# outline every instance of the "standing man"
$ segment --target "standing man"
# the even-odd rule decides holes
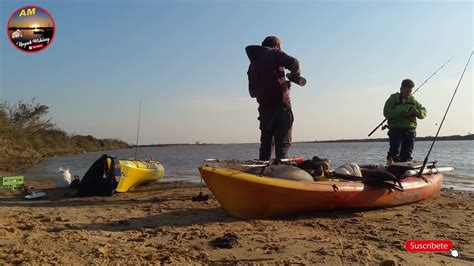
[[[280,41],[277,37],[269,36],[264,39],[261,46],[257,45],[246,46],[246,52],[251,62],[248,70],[249,86],[249,90],[251,97],[256,98],[259,105],[258,109],[259,113],[260,128],[261,134],[260,141],[259,160],[267,161],[271,158],[272,143],[274,140],[275,150],[275,157],[278,159],[288,158],[288,151],[291,145],[291,139],[292,125],[294,120],[291,108],[290,89],[290,83],[285,78],[285,68],[291,71],[292,76],[299,77],[300,73],[300,66],[298,60],[281,51]]]
[[[387,157],[387,166],[396,162],[404,162],[413,160],[411,154],[412,154],[416,135],[417,119],[422,119],[426,117],[427,111],[412,95],[412,90],[415,84],[411,79],[406,79],[401,82],[400,93],[395,93],[391,95],[384,105],[384,116],[387,118],[389,131],[388,132],[390,147]]]

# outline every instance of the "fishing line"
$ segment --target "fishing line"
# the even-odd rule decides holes
[[[135,157],[134,155],[135,160],[137,160],[137,156],[138,144],[140,128],[141,111],[142,102],[142,98],[140,96],[139,111],[138,119],[137,132],[136,140],[135,151]]]
[[[435,75],[436,75],[438,71],[442,69],[446,65],[455,57],[453,56],[447,61],[439,68],[432,74],[420,85],[410,94],[412,95],[415,93]],[[381,126],[387,121],[387,118],[385,118],[381,123],[368,134],[368,138],[369,137]]]
[[[424,169],[427,163],[428,159],[429,156],[434,145],[434,144],[436,141],[441,128],[445,120],[447,114],[449,110],[455,96],[457,92],[459,86],[462,80],[466,70],[469,64],[471,58],[474,52],[474,51],[471,51],[470,55],[458,83],[451,99],[439,127],[431,145],[427,155],[424,160],[422,167],[420,170],[419,174],[418,172],[418,177],[421,177]]]

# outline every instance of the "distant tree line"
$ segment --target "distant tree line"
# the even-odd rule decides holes
[[[29,102],[20,101],[12,105],[6,102],[0,104],[0,170],[11,172],[21,171],[36,164],[44,158],[56,155],[63,155],[81,152],[123,148],[130,147],[127,143],[117,139],[98,139],[90,135],[86,136],[78,135],[70,135],[56,126],[48,117],[49,107],[45,105],[35,102],[34,98]]]
[[[389,138],[368,138],[364,139],[350,139],[328,140],[319,140],[311,141],[311,143],[326,143],[347,142],[387,142]],[[468,134],[463,136],[461,135],[442,136],[438,136],[437,140],[443,141],[456,140],[474,140],[474,134]],[[417,137],[416,140],[419,141],[430,141],[434,140],[434,136],[427,136],[425,137]]]

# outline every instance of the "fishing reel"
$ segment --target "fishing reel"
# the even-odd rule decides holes
[[[306,84],[306,79],[298,74],[291,73],[287,73],[286,76],[287,79],[292,82],[300,86],[305,86]]]

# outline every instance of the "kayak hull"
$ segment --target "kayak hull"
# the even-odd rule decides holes
[[[119,160],[120,164],[121,176],[116,189],[117,192],[126,192],[134,189],[136,186],[160,180],[164,175],[164,167],[158,162],[148,161],[126,160]]]
[[[264,177],[228,169],[209,166],[205,165],[199,169],[204,180],[211,191],[222,206],[234,216],[241,218],[258,218],[271,217],[296,213],[342,208],[357,208],[386,207],[403,205],[423,200],[432,196],[441,188],[443,175],[439,173],[424,176],[428,182],[416,177],[407,177],[401,181],[404,191],[381,187],[368,186],[361,182],[331,181],[303,182]]]

